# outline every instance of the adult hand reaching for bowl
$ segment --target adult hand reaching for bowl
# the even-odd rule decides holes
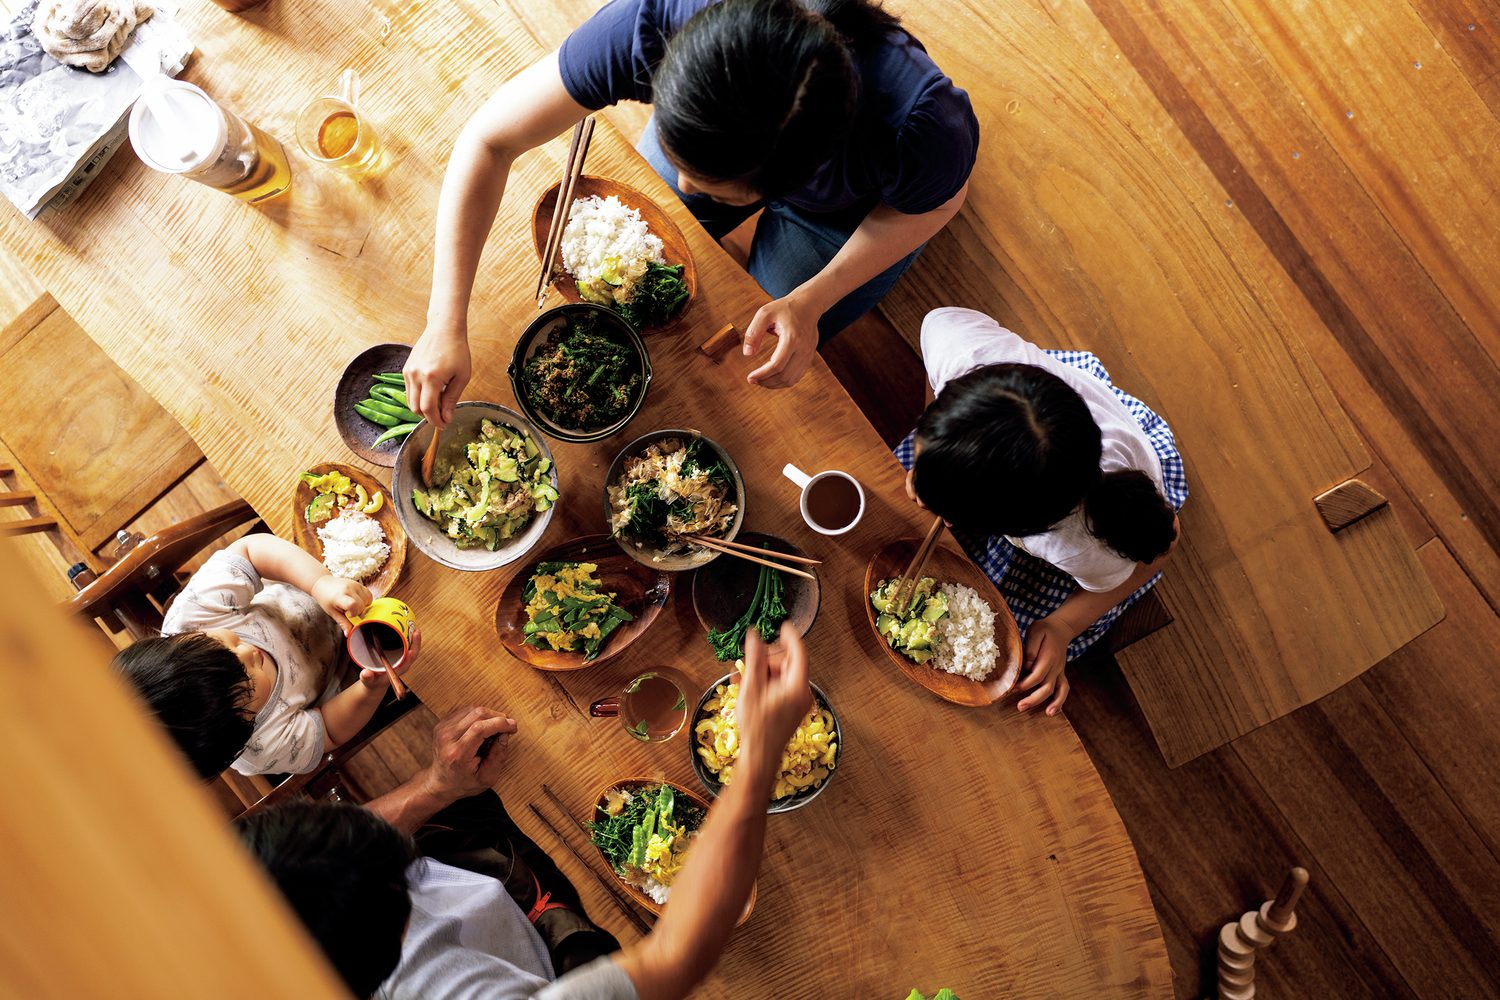
[[[411,351],[403,370],[408,408],[420,414],[440,430],[452,419],[455,407],[471,377],[471,359],[465,330],[429,325]]]
[[[796,384],[809,368],[817,351],[819,335],[818,323],[823,311],[811,303],[800,288],[784,297],[766,304],[758,310],[747,328],[743,346],[744,355],[753,357],[759,353],[767,337],[775,334],[776,345],[769,359],[746,377],[750,383],[773,389],[788,388]]]
[[[783,622],[777,646],[768,648],[754,628],[745,635],[745,654],[736,711],[741,742],[740,759],[748,763],[757,775],[763,771],[773,779],[788,741],[811,708],[813,700],[808,678],[807,651],[799,630],[789,622]]]

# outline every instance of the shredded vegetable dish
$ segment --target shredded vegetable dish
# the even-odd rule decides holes
[[[693,534],[722,537],[734,522],[738,508],[732,475],[713,448],[697,438],[688,443],[676,438],[667,438],[647,446],[641,453],[626,460],[621,477],[608,488],[611,511],[611,532],[639,548],[657,549],[657,556],[700,550],[683,536]]]
[[[459,457],[441,451],[434,466],[431,489],[414,488],[411,500],[418,511],[436,524],[460,548],[486,547],[492,550],[523,532],[536,513],[549,509],[559,496],[550,482],[551,463],[541,452],[529,435],[485,418],[475,439],[465,444]]]

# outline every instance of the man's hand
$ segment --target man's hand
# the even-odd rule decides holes
[[[744,340],[743,351],[746,356],[757,356],[768,335],[776,335],[777,342],[770,358],[746,377],[749,382],[767,388],[789,388],[800,380],[812,363],[818,347],[818,322],[822,313],[795,292],[761,307],[750,322]]]
[[[1028,672],[1018,684],[1020,690],[1031,692],[1018,702],[1018,709],[1024,712],[1036,707],[1051,697],[1046,709],[1046,715],[1055,716],[1068,696],[1069,684],[1065,675],[1067,647],[1074,637],[1066,626],[1050,618],[1043,618],[1032,624],[1027,633],[1024,649],[1024,667]]]
[[[347,632],[348,626],[347,616],[362,614],[370,605],[373,599],[370,590],[358,582],[324,573],[313,583],[310,593],[320,606]]]
[[[477,705],[451,713],[434,728],[432,762],[425,773],[423,783],[427,793],[449,802],[476,794],[494,785],[503,767],[508,739],[519,730],[516,721],[501,713]]]
[[[777,648],[768,649],[754,629],[747,631],[744,663],[736,709],[741,744],[740,759],[753,762],[760,769],[775,769],[792,735],[812,707],[812,694],[808,679],[806,647],[798,630],[788,622],[783,622]]]
[[[399,662],[390,665],[390,669],[399,677],[405,675],[418,658],[422,641],[419,629],[412,627],[410,635],[407,653]],[[388,684],[384,671],[362,669],[358,681],[371,690],[383,690]]]
[[[466,330],[460,328],[438,327],[430,323],[410,353],[403,369],[409,409],[421,414],[439,430],[452,420],[454,409],[471,377],[471,362]]]

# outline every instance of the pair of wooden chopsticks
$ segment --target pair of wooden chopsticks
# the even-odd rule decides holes
[[[651,933],[651,926],[631,904],[630,900],[614,883],[612,873],[608,879],[600,877],[598,873],[536,805],[528,802],[528,807],[540,822],[562,843],[579,863],[593,875],[603,888],[607,890],[621,910],[638,930],[644,935]],[[571,820],[576,828],[586,835],[590,835],[588,829],[572,815],[552,790],[544,783],[543,792],[561,814]]]
[[[755,547],[735,542],[698,535],[685,535],[686,539],[696,544],[728,555],[775,569],[788,574],[816,581],[814,574],[782,564],[788,562],[815,566],[820,564],[820,560]]]
[[[575,126],[570,144],[565,174],[558,187],[558,193],[535,293],[538,309],[542,309],[546,291],[552,280],[555,259],[573,198],[578,178],[582,175],[584,163],[594,130],[595,122],[593,116],[587,116]]]
[[[942,517],[936,517],[926,536],[898,581],[895,589],[892,594],[892,608],[899,609],[898,613],[904,615],[909,608],[917,587],[922,577],[923,569],[943,530],[944,524]]]

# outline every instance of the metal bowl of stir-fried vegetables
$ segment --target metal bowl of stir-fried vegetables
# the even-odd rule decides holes
[[[737,466],[723,448],[696,430],[679,428],[656,431],[642,436],[626,445],[611,464],[604,482],[604,510],[607,528],[626,555],[648,566],[674,572],[696,569],[718,558],[719,551],[694,543],[689,536],[696,534],[719,540],[733,540],[744,520],[745,487]]]
[[[540,542],[552,517],[558,494],[557,474],[552,455],[541,433],[519,413],[497,404],[467,400],[457,404],[453,420],[442,430],[430,488],[421,480],[421,460],[434,429],[425,420],[403,441],[392,476],[391,500],[411,544],[442,566],[469,571],[493,570],[522,558]]]
[[[600,440],[622,431],[643,406],[652,374],[646,343],[631,325],[611,309],[589,303],[573,303],[548,310],[531,323],[516,342],[508,372],[515,397],[523,413],[547,434],[559,440],[580,443]]]

